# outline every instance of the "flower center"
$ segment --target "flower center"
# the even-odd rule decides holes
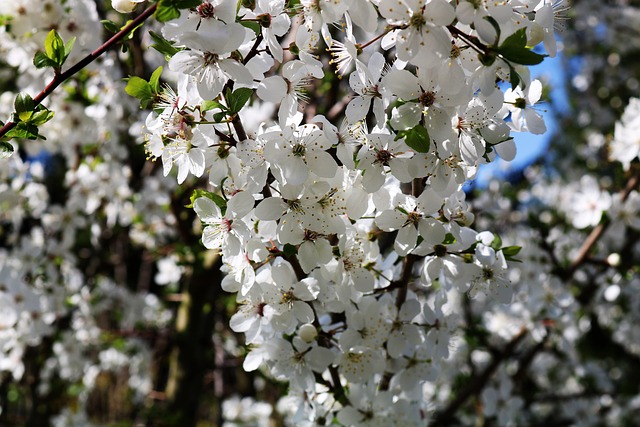
[[[514,102],[514,106],[517,108],[524,109],[526,108],[526,100],[523,98],[517,98]]]
[[[200,18],[206,19],[213,18],[215,14],[215,8],[212,4],[208,2],[204,2],[196,8],[196,12]]]
[[[217,62],[219,58],[218,54],[212,53],[207,51],[204,55],[204,65],[207,66],[217,63]]]
[[[422,106],[427,107],[427,108],[431,106],[435,103],[436,98],[436,94],[432,91],[428,91],[422,93],[419,99]]]
[[[306,147],[302,144],[298,143],[292,147],[292,152],[294,156],[298,157],[302,157],[304,156],[306,151]]]
[[[381,164],[385,166],[388,166],[389,161],[393,158],[393,154],[390,152],[386,150],[379,150],[377,151],[376,152],[376,158],[374,162],[374,163]]]
[[[426,23],[426,20],[422,13],[416,12],[411,17],[409,21],[409,25],[417,29],[421,29]]]

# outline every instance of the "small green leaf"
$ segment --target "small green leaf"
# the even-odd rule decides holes
[[[495,50],[507,60],[518,64],[527,65],[536,65],[542,62],[547,55],[538,54],[534,52],[526,47],[526,28],[521,28],[513,34],[505,39],[503,43]]]
[[[48,34],[45,40],[45,52],[48,57],[54,61],[55,61],[58,66],[61,66],[64,61],[64,52],[65,48],[63,40],[55,30],[51,30]]]
[[[145,108],[154,98],[154,94],[152,90],[151,86],[148,82],[141,78],[136,76],[128,78],[127,84],[125,88],[126,93],[140,100],[141,108]]]
[[[4,159],[8,158],[13,154],[15,150],[12,144],[6,141],[0,141],[0,159]]]
[[[34,57],[33,63],[36,68],[39,69],[47,67],[57,68],[57,63],[46,55],[45,53],[41,51],[37,51]]]
[[[238,21],[241,25],[251,30],[258,36],[261,32],[261,28],[259,24],[257,22],[253,21],[239,20],[241,21]]]
[[[526,38],[526,28],[521,28],[505,39],[504,42],[500,45],[500,49],[507,48],[525,48],[527,39]]]
[[[63,62],[66,61],[72,50],[76,40],[76,37],[72,37],[72,38],[67,41],[67,42],[64,46],[64,57]]]
[[[27,139],[34,140],[38,138],[44,139],[38,132],[38,128],[34,125],[28,123],[22,122],[18,122],[16,126],[7,133],[6,137],[10,138],[23,139]]]
[[[217,113],[213,115],[213,121],[217,123],[222,123],[224,120],[227,113],[223,111],[224,112]]]
[[[36,126],[39,126],[47,122],[52,119],[55,113],[43,107],[42,108],[38,108],[28,121],[28,123],[32,124]]]
[[[494,233],[494,238],[490,246],[494,249],[499,251],[502,245],[502,241],[499,235],[495,234]]]
[[[134,36],[136,30],[142,27],[143,23],[141,23],[129,31],[126,35],[124,39],[125,40],[131,40]],[[134,21],[132,20],[128,20],[122,28],[123,28],[132,23]]]
[[[164,55],[166,60],[170,60],[173,55],[183,49],[177,48],[172,43],[160,35],[152,31],[149,31],[150,36],[155,43],[150,46],[160,53]]]
[[[520,246],[509,246],[501,249],[503,253],[503,254],[506,258],[510,258],[515,256],[521,251],[522,247]]]
[[[200,106],[200,111],[203,112],[209,111],[215,109],[220,109],[226,112],[227,108],[227,107],[218,101],[214,100],[204,100]]]
[[[249,88],[239,88],[234,91],[231,95],[227,97],[227,102],[232,115],[233,114],[238,113],[244,106],[251,97],[253,93],[253,90]]]
[[[110,20],[105,19],[100,21],[103,25],[106,30],[111,33],[116,33],[120,31],[120,27],[114,22]]]
[[[397,136],[404,139],[406,144],[415,151],[419,153],[425,153],[429,152],[430,144],[430,137],[428,133],[427,129],[420,125],[417,125],[410,129],[398,132]]]
[[[150,78],[149,83],[151,89],[154,94],[156,94],[160,91],[160,87],[159,80],[163,70],[163,66],[159,66],[152,74]]]
[[[506,59],[515,63],[523,65],[536,65],[542,62],[547,55],[542,55],[525,48],[520,49],[501,49],[497,51]]]
[[[18,116],[20,121],[27,121],[31,117],[33,113],[35,108],[35,104],[33,100],[29,94],[23,92],[19,93],[15,100],[14,104],[15,112]]]
[[[162,23],[175,19],[180,18],[180,10],[174,5],[172,0],[160,0],[157,7],[156,11],[154,15],[157,20]]]
[[[54,60],[57,60],[58,51],[64,47],[64,44],[61,38],[53,28],[46,37],[45,42],[45,52],[48,57]]]

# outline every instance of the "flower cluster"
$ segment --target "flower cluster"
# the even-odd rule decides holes
[[[0,162],[0,422],[20,425],[43,408],[56,426],[134,423],[194,425],[198,405],[220,425],[266,425],[276,420],[295,426],[452,425],[622,424],[637,413],[634,376],[640,348],[637,328],[640,298],[637,266],[640,198],[636,189],[638,101],[632,98],[611,140],[591,128],[586,145],[551,159],[557,167],[547,176],[533,166],[523,173],[523,183],[503,182],[474,193],[462,188],[485,163],[515,158],[512,132],[544,133],[547,129],[536,104],[545,99],[542,83],[530,77],[528,67],[556,54],[555,31],[563,1],[327,0],[184,0],[95,2],[91,0],[43,0],[41,8],[26,0],[0,0],[0,88],[35,93],[102,42],[96,29],[103,21],[106,39],[120,33],[121,47],[73,76],[44,101],[56,116],[41,129],[47,140],[1,140],[1,156],[10,145],[15,155]],[[76,42],[65,65],[53,69],[34,69],[34,57],[56,57],[48,33]],[[5,93],[0,104],[2,116],[30,119],[32,111],[18,110],[15,93]],[[121,37],[128,17],[152,16],[159,21]],[[121,402],[119,416],[98,415],[105,401]],[[613,129],[614,115],[588,111]],[[587,65],[573,83],[591,82]],[[608,147],[609,159],[605,173],[599,168]],[[125,93],[139,98],[143,112]]]
[[[196,190],[191,203],[202,224],[202,245],[221,254],[227,275],[221,284],[226,291],[238,293],[239,310],[231,319],[232,330],[245,333],[250,348],[243,365],[248,371],[263,367],[274,377],[290,382],[290,395],[310,398],[294,417],[301,422],[314,422],[332,412],[344,425],[370,425],[400,413],[390,407],[404,408],[403,425],[423,425],[429,409],[424,383],[434,380],[451,347],[450,334],[441,331],[446,320],[437,318],[451,298],[480,293],[508,304],[513,294],[506,263],[518,249],[503,247],[498,236],[470,228],[473,219],[461,185],[474,178],[479,166],[499,156],[510,161],[516,154],[510,131],[545,132],[544,122],[531,106],[540,100],[541,82],[528,80],[527,66],[543,59],[525,46],[532,34],[553,34],[553,19],[541,20],[552,6],[544,1],[530,3],[506,2],[495,8],[484,3],[461,2],[457,6],[442,0],[411,2],[302,1],[299,15],[282,0],[244,2],[236,14],[235,2],[206,0],[163,26],[162,35],[171,47],[169,69],[176,73],[177,89],[161,89],[146,122],[146,150],[152,158],[161,158],[165,176],[177,169],[177,182],[207,176],[208,190]],[[335,109],[310,112],[320,84],[334,75],[315,54],[325,43],[340,76],[348,76],[349,94]],[[376,401],[389,403],[382,413],[367,406]],[[495,82],[505,79],[513,86],[505,92]],[[286,50],[281,47],[281,40],[290,40]],[[344,114],[343,125],[334,124]]]

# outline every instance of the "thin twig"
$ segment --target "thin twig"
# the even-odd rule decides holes
[[[507,359],[514,353],[517,346],[524,338],[528,333],[527,329],[522,328],[519,333],[510,340],[501,352],[494,356],[490,363],[483,371],[464,386],[453,400],[443,410],[436,413],[431,426],[445,426],[451,424],[456,413],[460,408],[472,396],[480,392],[486,385],[502,362]]]
[[[91,63],[112,47],[122,40],[126,36],[154,13],[158,4],[153,4],[98,48],[86,56],[66,71],[56,75],[42,91],[33,98],[34,106],[41,104],[57,87]],[[0,130],[0,139],[18,124],[12,121],[8,121]]]
[[[575,272],[585,261],[590,251],[607,229],[611,222],[611,220],[607,217],[595,227],[584,242],[579,251],[578,254],[569,267],[566,272],[566,277],[572,277]],[[621,203],[624,203],[627,199],[632,191],[637,188],[640,181],[640,172],[630,179],[625,187],[621,192]]]

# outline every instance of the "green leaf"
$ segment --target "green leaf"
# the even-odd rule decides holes
[[[495,50],[507,60],[518,64],[527,65],[536,65],[542,62],[547,55],[538,54],[534,52],[526,47],[526,28],[521,28],[513,34],[505,39],[505,41]]]
[[[105,19],[100,21],[103,25],[106,30],[111,33],[116,33],[120,31],[120,27],[114,22],[110,20]]]
[[[160,35],[152,31],[149,31],[150,36],[155,43],[150,46],[160,53],[164,55],[167,61],[171,59],[174,54],[184,49],[174,47],[172,42],[169,41]]]
[[[499,235],[495,234],[494,233],[494,238],[490,246],[495,250],[500,250],[500,249],[502,245],[502,241]]]
[[[0,141],[0,159],[5,159],[10,157],[15,152],[14,148],[12,144],[6,141]]]
[[[499,53],[506,59],[513,62],[524,65],[536,65],[542,62],[547,55],[542,55],[525,48],[521,49],[512,49],[500,49]]]
[[[238,113],[244,106],[251,97],[253,93],[253,90],[249,88],[239,88],[234,91],[231,95],[227,97],[227,102],[232,115],[233,114]]]
[[[217,123],[222,123],[224,120],[227,114],[227,113],[223,111],[224,112],[217,113],[213,115],[213,121]]]
[[[140,100],[141,108],[145,108],[154,98],[154,94],[151,86],[148,82],[141,78],[136,76],[128,78],[127,84],[125,88],[126,93]]]
[[[522,247],[520,246],[510,246],[502,248],[503,255],[507,258],[510,258],[515,256],[521,251]]]
[[[257,22],[253,21],[247,21],[241,20],[239,21],[238,21],[241,25],[253,31],[256,35],[256,36],[260,34],[261,32],[261,28],[259,24]]]
[[[72,38],[68,40],[66,44],[64,46],[64,55],[63,62],[66,61],[72,50],[76,40],[76,37],[72,37]]]
[[[47,122],[52,119],[55,113],[43,107],[39,106],[40,108],[36,109],[36,111],[31,117],[27,122],[36,126],[39,126]]]
[[[19,93],[15,100],[14,104],[15,112],[18,116],[20,121],[27,121],[32,115],[35,109],[35,103],[29,94],[23,92]]]
[[[64,43],[62,39],[56,31],[53,28],[48,34],[45,40],[45,52],[48,57],[53,60],[59,65],[62,65],[62,61],[64,54]]]
[[[163,66],[159,66],[152,74],[150,78],[149,83],[151,89],[154,94],[156,94],[160,92],[160,85],[159,80],[163,70]]]
[[[47,67],[57,68],[57,63],[46,55],[45,53],[41,51],[37,51],[34,57],[33,63],[36,68],[39,69]]]
[[[180,18],[180,10],[174,5],[172,0],[160,0],[157,7],[156,11],[154,15],[157,20],[162,23],[175,19]]]
[[[420,125],[417,125],[410,129],[398,132],[396,139],[400,138],[404,138],[405,142],[408,146],[414,150],[419,153],[425,153],[429,152],[430,144],[430,137],[428,133],[427,129]]]
[[[23,139],[27,139],[34,140],[38,138],[44,139],[38,132],[38,128],[34,125],[28,123],[22,122],[19,123],[5,135],[10,138]]]
[[[204,100],[200,106],[200,112],[204,112],[215,109],[220,109],[226,112],[227,108],[227,107],[218,101],[214,100]]]

